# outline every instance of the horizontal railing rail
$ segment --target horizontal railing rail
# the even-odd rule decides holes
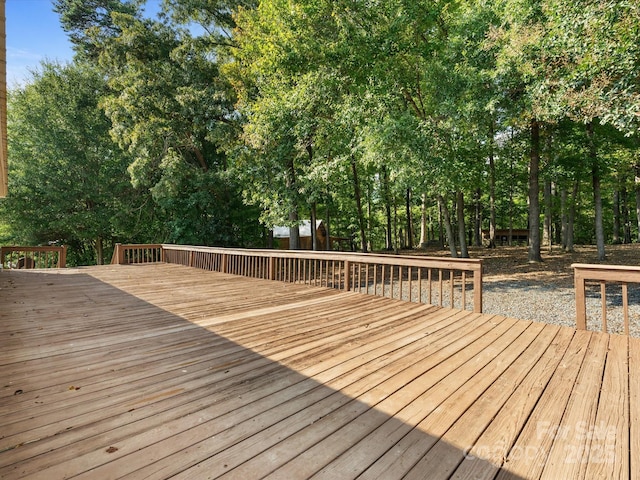
[[[111,264],[134,264],[149,263],[164,262],[163,251],[163,246],[160,244],[124,244],[116,243],[113,254]]]
[[[574,273],[576,308],[576,329],[587,330],[587,285],[599,286],[600,302],[600,320],[603,332],[608,332],[607,284],[616,284],[620,289],[623,328],[625,335],[629,335],[630,328],[629,313],[629,284],[640,284],[640,267],[632,266],[600,265],[594,264],[573,264]]]
[[[2,246],[0,249],[0,264],[1,268],[14,269],[57,268],[65,268],[66,264],[67,246]]]
[[[203,269],[244,276],[319,286],[436,305],[482,312],[482,261],[475,259],[450,259],[431,257],[308,251],[243,249],[234,249],[163,244],[162,248],[164,261]]]

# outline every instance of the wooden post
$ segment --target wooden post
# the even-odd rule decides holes
[[[473,277],[474,287],[474,313],[482,313],[483,306],[482,303],[482,265],[479,270],[474,271]],[[429,278],[429,284],[432,282]],[[429,285],[429,290],[431,288]]]
[[[601,295],[601,312],[602,320],[601,318],[602,328],[602,332],[608,333],[607,317],[606,296],[606,283],[603,279],[600,283]]]
[[[345,260],[344,265],[344,272],[345,270],[344,279],[344,288],[345,292],[350,290],[351,276],[351,262],[347,260]]]
[[[271,280],[275,280],[276,272],[276,258],[272,256],[268,256],[268,278]]]
[[[450,293],[450,297],[451,309],[455,308],[454,295],[455,297],[455,285],[454,270],[450,270],[449,273]]]
[[[194,265],[194,251],[192,250],[190,250],[189,255],[189,267],[193,267]]]
[[[585,284],[585,278],[582,273],[578,268],[574,268],[574,274],[576,306],[576,328],[580,330],[586,330],[586,307]]]
[[[116,263],[120,265],[124,264],[124,250],[121,243],[116,243],[116,252],[115,256],[117,260],[117,262]]]
[[[66,268],[66,266],[67,246],[63,245],[58,257],[58,268]]]
[[[227,273],[228,267],[228,254],[222,254],[221,269],[221,273]]]
[[[466,271],[462,271],[461,286],[461,294],[462,296],[461,301],[461,309],[464,310],[466,309]]]
[[[629,331],[630,326],[629,325],[629,319],[628,296],[628,285],[625,281],[622,284],[622,292],[623,308],[624,330],[624,334],[628,336],[630,332]]]

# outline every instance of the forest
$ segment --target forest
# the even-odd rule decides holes
[[[70,63],[43,62],[26,84],[8,90],[9,196],[0,201],[0,244],[66,244],[71,265],[108,263],[115,243],[169,243],[263,248],[271,245],[274,226],[290,227],[290,248],[299,248],[299,223],[322,219],[330,236],[349,238],[352,248],[365,252],[445,246],[452,256],[468,256],[469,246],[499,247],[516,230],[528,230],[528,261],[538,262],[545,247],[571,251],[576,244],[597,244],[598,258],[605,259],[607,244],[640,242],[640,5],[631,0],[163,0],[160,15],[147,15],[144,0],[53,0],[52,6],[75,49]]]

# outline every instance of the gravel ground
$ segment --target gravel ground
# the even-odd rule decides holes
[[[606,245],[607,259],[603,262],[598,262],[596,246],[577,246],[572,254],[563,252],[556,247],[553,252],[542,251],[543,263],[530,264],[527,259],[527,247],[471,248],[471,258],[483,258],[483,312],[487,313],[572,327],[576,327],[576,311],[572,264],[577,263],[595,264],[600,263],[616,265],[640,265],[640,243],[623,245]],[[623,333],[621,288],[617,285],[607,284],[607,313],[608,333]],[[587,329],[595,331],[602,331],[600,287],[587,287]],[[629,285],[629,307],[630,335],[640,338],[640,285]],[[402,254],[445,257],[449,255],[447,251],[439,250],[420,251],[414,250]],[[444,287],[443,296],[444,305],[448,307],[448,288]],[[467,297],[467,309],[471,308],[470,293]]]
[[[483,313],[492,314],[571,327],[576,328],[576,317],[575,294],[573,286],[569,286],[564,282],[557,283],[538,280],[503,279],[483,282]],[[621,289],[619,285],[607,284],[607,329],[609,333],[623,334],[624,330]],[[601,315],[601,298],[599,285],[587,286],[587,313],[587,328],[592,331],[602,331]],[[630,336],[640,337],[640,285],[628,285]],[[444,282],[442,306],[450,307],[450,291],[448,281]],[[466,298],[466,310],[473,310],[472,286],[469,282]],[[440,305],[437,282],[432,289],[431,304]],[[454,293],[455,308],[461,308],[461,295],[458,283]],[[417,301],[418,291],[414,281],[412,301]],[[394,287],[394,298],[399,298],[399,289],[396,283]],[[403,289],[403,300],[408,301],[407,285]],[[422,294],[422,302],[427,303],[426,287]],[[388,283],[385,289],[385,297],[390,295]],[[382,293],[378,285],[378,294]],[[374,291],[371,285],[370,292]]]
[[[571,327],[576,328],[575,294],[573,287],[560,286],[533,281],[501,280],[483,284],[483,312]],[[620,286],[607,286],[607,320],[609,333],[624,334],[621,292]],[[587,329],[595,331],[602,330],[601,315],[601,301],[599,287],[592,287],[587,291]],[[631,336],[640,337],[640,292],[637,287],[629,286],[629,309],[630,331]]]

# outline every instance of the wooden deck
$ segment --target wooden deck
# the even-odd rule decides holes
[[[174,265],[154,264],[45,271],[0,271],[0,479],[124,478],[349,479],[490,479],[638,478],[640,446],[640,343],[637,339],[396,301],[328,289],[245,278]]]

